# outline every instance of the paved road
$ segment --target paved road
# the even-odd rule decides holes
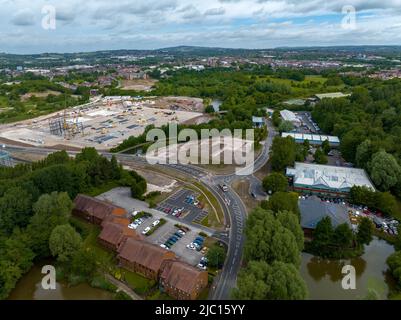
[[[217,278],[208,297],[213,300],[220,300],[229,299],[231,291],[236,286],[237,276],[241,266],[242,254],[244,242],[244,235],[243,233],[247,212],[246,208],[240,197],[229,187],[228,192],[223,192],[218,186],[223,183],[229,185],[236,180],[244,177],[235,174],[223,175],[214,175],[201,168],[192,165],[170,164],[165,164],[169,168],[180,172],[198,180],[214,194],[222,206],[228,231],[214,234],[213,235],[228,245],[228,251],[225,264],[220,274]],[[273,139],[277,134],[270,122],[267,123],[269,133],[264,145],[261,153],[258,158],[254,163],[251,172],[248,176],[250,180],[250,192],[254,192],[256,195],[263,196],[263,190],[261,186],[261,181],[252,174],[259,170],[267,163]],[[7,145],[6,150],[10,152],[18,152],[48,154],[54,152],[54,149],[50,149],[38,147],[19,147]],[[115,154],[118,160],[122,162],[133,162],[141,164],[147,164],[146,158],[140,156],[125,154]],[[103,156],[110,158],[113,154],[102,151]],[[79,152],[69,151],[69,155],[74,155]]]

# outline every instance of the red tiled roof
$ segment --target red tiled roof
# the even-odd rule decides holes
[[[130,237],[119,249],[119,257],[129,261],[130,262],[134,262],[144,266],[151,270],[158,272],[161,268],[162,264],[166,259],[171,258],[172,255],[167,251],[158,246],[147,243],[142,241],[138,241]]]
[[[74,209],[79,211],[88,213],[90,215],[94,216],[99,219],[103,220],[109,215],[113,213],[116,209],[120,211],[126,211],[119,207],[107,202],[85,195],[80,194],[75,198],[74,203]]]
[[[189,294],[191,294],[196,287],[198,281],[200,277],[206,271],[201,271],[190,265],[179,261],[172,261],[166,261],[163,266],[163,270],[160,277],[163,281],[171,286]]]

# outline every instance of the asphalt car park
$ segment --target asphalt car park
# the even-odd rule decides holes
[[[195,230],[183,230],[185,234],[180,233],[179,228],[170,224],[162,227],[159,232],[152,235],[148,238],[149,241],[155,244],[165,248],[166,243],[169,248],[167,249],[174,252],[178,256],[186,262],[192,265],[197,265],[202,257],[204,256],[201,251],[193,250],[186,247],[200,235]]]
[[[318,133],[320,132],[320,128],[318,126],[313,120],[310,112],[297,112],[298,117],[300,118],[304,125],[303,127],[299,128],[299,130],[296,130],[300,133]]]
[[[170,215],[172,215],[181,219],[188,222],[195,222],[199,223],[206,217],[208,213],[202,208],[202,204],[197,199],[200,195],[188,189],[181,189],[159,204],[155,209]]]

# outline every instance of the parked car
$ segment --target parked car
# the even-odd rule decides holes
[[[186,246],[186,247],[191,250],[195,250],[196,249],[193,243],[191,243]]]
[[[169,246],[168,248],[165,244],[160,244],[160,248],[161,247],[165,249],[169,250]]]
[[[203,247],[203,249],[201,251],[202,254],[206,254],[208,250],[208,247]]]
[[[134,211],[131,213],[132,217],[134,217],[139,214],[139,211]]]
[[[129,230],[130,229],[135,229],[133,230],[137,229],[138,225],[134,223],[132,223],[128,225]]]
[[[151,229],[150,227],[147,227],[142,231],[142,235],[143,233],[144,235],[148,233]]]
[[[178,238],[174,237],[170,237],[169,240],[171,242],[176,243],[178,240]]]
[[[152,225],[153,227],[157,226],[160,222],[160,220],[157,220],[153,222]]]
[[[200,263],[196,266],[199,266],[197,267],[203,270],[207,270],[207,269],[206,265],[205,265],[201,263]]]
[[[167,241],[163,244],[169,249],[173,246],[173,243],[171,243]]]

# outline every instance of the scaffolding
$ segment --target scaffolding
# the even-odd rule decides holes
[[[65,111],[62,117],[57,118],[49,120],[49,126],[51,135],[64,136],[64,138],[69,140],[79,134],[84,134],[84,128],[83,123],[79,121],[79,115],[75,115],[71,118],[69,120],[66,111]]]
[[[0,167],[12,167],[13,165],[13,161],[8,152],[0,150]]]

